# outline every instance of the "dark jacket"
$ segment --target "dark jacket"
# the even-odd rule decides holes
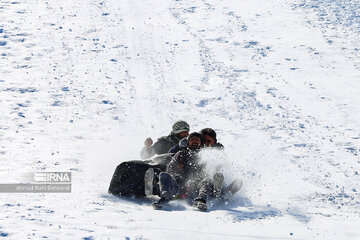
[[[170,153],[174,153],[174,154],[181,150],[186,149],[188,144],[187,138],[184,138],[180,140],[179,143],[171,147],[169,151],[167,152]]]
[[[193,151],[187,148],[176,153],[170,162],[167,168],[167,171],[170,175],[177,183],[180,188],[184,188],[186,183],[188,180],[201,181],[206,175],[204,171],[204,164],[200,162],[199,156],[197,151]]]
[[[180,140],[175,134],[171,133],[167,136],[164,136],[159,138],[152,146],[148,148],[144,147],[143,148],[140,153],[141,160],[142,159],[146,159],[151,157],[156,154],[161,154],[168,153],[169,149],[175,145],[177,145],[178,144]]]

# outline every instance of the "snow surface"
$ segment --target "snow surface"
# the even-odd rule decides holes
[[[18,183],[25,172],[46,171],[72,171],[72,193],[42,194],[1,193],[0,238],[19,239],[337,239],[360,239],[360,168],[360,57],[360,33],[359,0],[250,0],[234,1],[146,0],[131,1],[101,0],[63,1],[0,1],[0,171],[1,183]],[[193,131],[208,127],[215,128],[228,158],[224,160],[227,183],[237,176],[244,180],[244,187],[229,205],[213,205],[207,213],[193,211],[181,201],[174,201],[172,211],[154,211],[150,205],[152,200],[121,199],[108,194],[107,189],[115,167],[122,161],[138,158],[144,139],[150,135],[153,139],[169,133],[172,123],[180,119],[188,121]]]

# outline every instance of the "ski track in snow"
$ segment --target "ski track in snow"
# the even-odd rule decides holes
[[[220,239],[359,239],[359,208],[360,100],[359,93],[359,21],[356,1],[299,0],[295,1],[188,1],[122,1],[42,2],[24,1],[1,1],[0,6],[0,102],[0,175],[3,183],[17,183],[24,172],[41,171],[72,171],[72,194],[1,194],[0,237],[16,239],[24,238],[141,239]],[[154,211],[149,205],[154,199],[122,199],[106,194],[108,185],[116,165],[125,160],[137,159],[144,137],[166,135],[172,123],[179,119],[187,120],[195,131],[211,126],[216,130],[230,160],[224,160],[227,183],[236,175],[244,179],[244,188],[229,205],[212,203],[208,213],[195,212],[184,203],[175,201],[169,211]]]

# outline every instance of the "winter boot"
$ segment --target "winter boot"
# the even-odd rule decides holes
[[[157,210],[163,209],[164,207],[168,205],[169,201],[169,199],[165,197],[161,197],[157,202],[152,203],[153,208]]]
[[[154,173],[154,169],[152,168],[150,168],[145,172],[144,177],[145,191],[145,195],[147,196],[151,196],[153,193]]]
[[[192,207],[194,207],[196,211],[197,210],[204,211],[204,212],[208,210],[207,209],[206,201],[202,199],[195,199],[193,203]]]
[[[224,181],[224,177],[223,174],[219,173],[216,173],[213,178],[214,184],[213,193],[212,195],[217,198],[219,198],[221,196],[222,192],[223,185]]]

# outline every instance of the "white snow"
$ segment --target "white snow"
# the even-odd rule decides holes
[[[0,193],[0,237],[12,239],[317,239],[360,239],[360,206],[359,194],[360,174],[360,59],[360,25],[358,0],[262,0],[222,1],[158,0],[118,1],[114,0],[52,1],[18,0],[0,2],[0,183],[18,183],[25,172],[68,171],[72,173],[72,193]],[[155,138],[169,134],[172,123],[180,119],[187,120],[193,132],[209,126],[215,129],[228,157],[224,162],[227,183],[237,176],[244,180],[244,187],[229,205],[213,205],[207,213],[197,212],[181,201],[175,201],[173,211],[154,211],[150,205],[155,198],[142,200],[117,198],[108,194],[107,190],[115,167],[123,161],[137,159],[145,137]]]

